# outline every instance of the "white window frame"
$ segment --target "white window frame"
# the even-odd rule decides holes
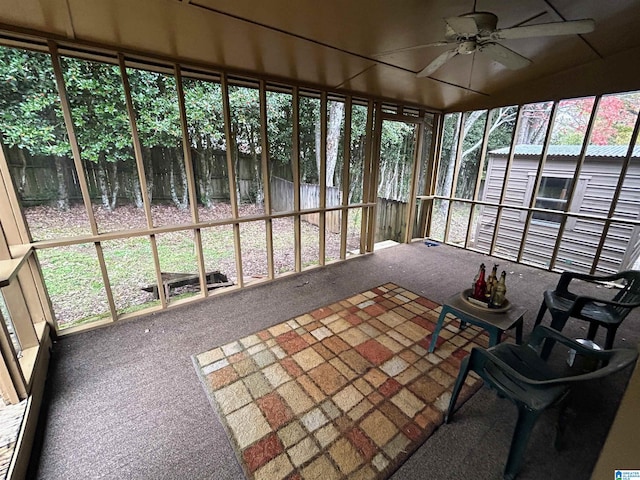
[[[569,212],[577,213],[584,197],[588,183],[591,177],[580,175],[577,181],[573,195],[573,200],[570,207]],[[523,206],[528,207],[531,203],[534,188],[536,179],[536,171],[529,171],[527,174],[527,184],[524,199]],[[541,177],[546,177],[568,179],[573,178],[573,175],[569,172],[548,171],[541,174]],[[559,228],[560,224],[555,222],[536,219],[532,217],[531,224],[541,225],[553,228]],[[568,216],[566,221],[565,228],[570,231],[574,229],[577,221],[576,217]],[[526,221],[527,215],[527,211],[522,211],[519,218],[522,222]],[[572,200],[568,198],[567,201]]]

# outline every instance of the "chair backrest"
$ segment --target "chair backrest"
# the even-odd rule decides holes
[[[612,301],[624,303],[640,303],[640,271],[632,270],[620,272],[619,277],[625,280],[625,285],[614,297]],[[631,310],[631,308],[617,307],[613,307],[613,308],[621,319],[625,317]]]
[[[638,353],[635,349],[624,348],[622,349],[615,349],[602,351],[598,353],[605,353],[609,354],[606,363],[594,371],[566,377],[565,380],[568,382],[572,382],[590,380],[602,378],[617,372],[625,368],[636,361],[638,357]]]

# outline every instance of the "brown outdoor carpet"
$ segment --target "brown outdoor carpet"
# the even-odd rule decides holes
[[[195,356],[194,364],[248,479],[384,479],[391,475],[431,434],[442,422],[461,360],[475,345],[487,346],[487,335],[473,326],[459,332],[452,316],[441,333],[438,347],[432,355],[426,350],[440,310],[439,305],[394,284],[389,283]],[[479,388],[481,381],[470,374],[460,397],[462,403]]]

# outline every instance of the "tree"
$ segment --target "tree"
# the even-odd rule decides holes
[[[380,148],[380,158],[378,182],[378,196],[389,199],[401,201],[407,201],[411,176],[411,167],[413,163],[413,150],[415,146],[415,126],[404,122],[394,121],[382,121]]]
[[[543,102],[541,103],[529,104],[522,107],[522,116],[516,144],[521,145],[539,145],[544,141],[553,103],[551,102]]]
[[[260,109],[259,90],[254,88],[231,86],[229,90],[229,102],[231,114],[232,150],[236,164],[236,175],[240,176],[240,154],[248,155],[251,159],[253,175],[250,190],[251,200],[259,204],[263,202],[264,196],[261,172],[260,156],[262,151],[261,138]],[[240,182],[236,181],[237,198],[241,200],[240,187]]]
[[[69,157],[71,153],[60,105],[51,62],[48,55],[24,50],[0,47],[0,114],[2,141],[4,145],[25,150],[32,156],[40,155],[53,157],[55,166],[57,182],[57,192],[56,207],[66,211],[69,207],[69,195],[67,185],[68,180],[65,168],[65,157]]]
[[[292,159],[293,119],[293,99],[291,94],[268,91],[266,95],[267,121],[267,129],[269,152],[269,157],[273,174],[289,181],[293,181],[293,173],[291,165]]]
[[[101,191],[102,207],[112,211],[116,206],[120,187],[118,175],[119,163],[134,162],[128,118],[125,106],[124,93],[118,67],[99,63],[63,57],[62,68],[76,135],[81,151],[82,161],[96,163],[98,185]]]
[[[161,164],[168,168],[171,198],[176,207],[183,209],[188,208],[188,198],[187,179],[182,150],[182,135],[175,77],[159,73],[136,69],[127,69],[133,103],[136,111],[137,126],[143,151],[147,181],[147,189],[151,198],[153,190],[153,158],[154,152],[160,156]],[[176,180],[176,170],[180,181],[179,186]]]
[[[471,198],[477,177],[486,172],[479,172],[480,150],[483,141],[486,121],[490,122],[488,133],[488,150],[504,146],[510,143],[517,112],[517,108],[512,106],[492,110],[487,120],[487,111],[475,111],[464,113],[461,128],[458,127],[460,113],[452,114],[445,116],[442,153],[440,159],[440,172],[437,191],[440,195],[462,198]],[[455,164],[460,133],[462,136],[462,151],[460,155],[460,171],[455,191],[452,190]],[[448,201],[441,201],[440,206],[440,214],[445,215],[449,205]]]
[[[600,101],[590,140],[590,144],[601,145],[625,145],[629,143],[631,136],[634,122],[637,116],[640,105],[640,94],[632,93],[631,94],[611,95],[603,96]],[[553,144],[581,145],[583,141],[595,101],[593,97],[565,100],[560,103],[552,139]]]
[[[223,192],[216,192],[216,178],[228,178],[226,158],[216,154],[217,151],[222,151],[226,149],[226,141],[224,131],[224,121],[222,109],[222,94],[220,84],[201,80],[184,78],[185,107],[187,118],[188,132],[192,148],[199,202],[209,208],[213,205],[213,198],[224,196]]]
[[[350,163],[349,168],[350,181],[348,203],[358,203],[363,201],[363,190],[362,192],[364,171],[366,140],[367,108],[361,105],[353,105],[352,109],[351,128]]]
[[[326,187],[333,187],[335,184],[334,180],[339,150],[339,144],[341,137],[344,133],[343,125],[344,111],[345,106],[344,102],[330,101],[327,104],[327,122],[326,145]],[[320,140],[321,142],[320,118],[318,117],[315,125],[316,153],[316,167],[318,172],[320,171],[321,155]]]

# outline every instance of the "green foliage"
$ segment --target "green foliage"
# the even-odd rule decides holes
[[[61,63],[77,139],[82,151],[82,159],[97,162],[101,159],[111,162],[132,160],[132,150],[130,129],[125,106],[124,93],[118,67],[114,66],[64,57]]]
[[[290,166],[292,159],[292,150],[293,128],[292,95],[284,93],[272,92],[267,92],[266,96],[267,120],[267,128],[269,151],[269,157],[272,163],[284,166]],[[289,181],[293,178],[287,178]]]
[[[33,155],[69,156],[70,151],[50,58],[45,54],[3,47],[0,47],[0,126],[3,143],[24,149]]]
[[[105,206],[115,205],[118,192],[117,171],[136,172],[130,128],[119,66],[62,56],[61,65],[74,128],[83,161],[101,164],[98,173]],[[46,54],[11,48],[0,48],[0,118],[4,145],[21,148],[31,155],[72,157],[50,57]],[[172,184],[185,172],[182,160],[182,135],[176,80],[173,75],[127,67],[138,133],[145,155],[145,163],[150,161],[148,150],[168,164],[163,167],[171,176],[174,203],[186,187]],[[194,157],[199,199],[203,204],[211,205],[211,198],[221,198],[211,183],[226,176],[226,165],[214,153],[227,148],[220,83],[185,77],[183,81],[188,136]],[[381,140],[381,185],[392,185],[393,196],[406,197],[410,180],[414,127],[400,122],[384,122]],[[234,152],[258,158],[261,151],[260,104],[257,88],[229,85],[230,118]],[[293,139],[293,110],[291,93],[267,92],[267,127],[270,162],[285,172],[291,166]],[[320,99],[302,95],[299,102],[299,167],[301,182],[318,183],[318,142],[320,114]],[[366,135],[367,107],[356,106],[352,109],[350,178],[353,185],[349,196],[359,202],[362,198],[363,157]],[[336,167],[327,184],[342,185],[343,121],[338,132]],[[247,189],[259,201],[261,184]],[[152,195],[154,171],[148,169],[148,185]],[[117,169],[107,170],[106,164],[123,164]],[[60,188],[58,196],[69,196],[66,188]],[[258,166],[253,182],[260,182]],[[106,194],[111,194],[110,204],[105,204]]]
[[[185,101],[185,106],[188,122],[188,133],[194,148],[206,148],[224,150],[225,146],[224,123],[221,86],[217,83],[189,78],[183,78],[183,86]]]
[[[182,136],[175,78],[161,73],[129,68],[127,74],[131,87],[131,94],[136,114],[137,127],[142,145],[149,148],[155,147],[176,148],[182,148]]]

